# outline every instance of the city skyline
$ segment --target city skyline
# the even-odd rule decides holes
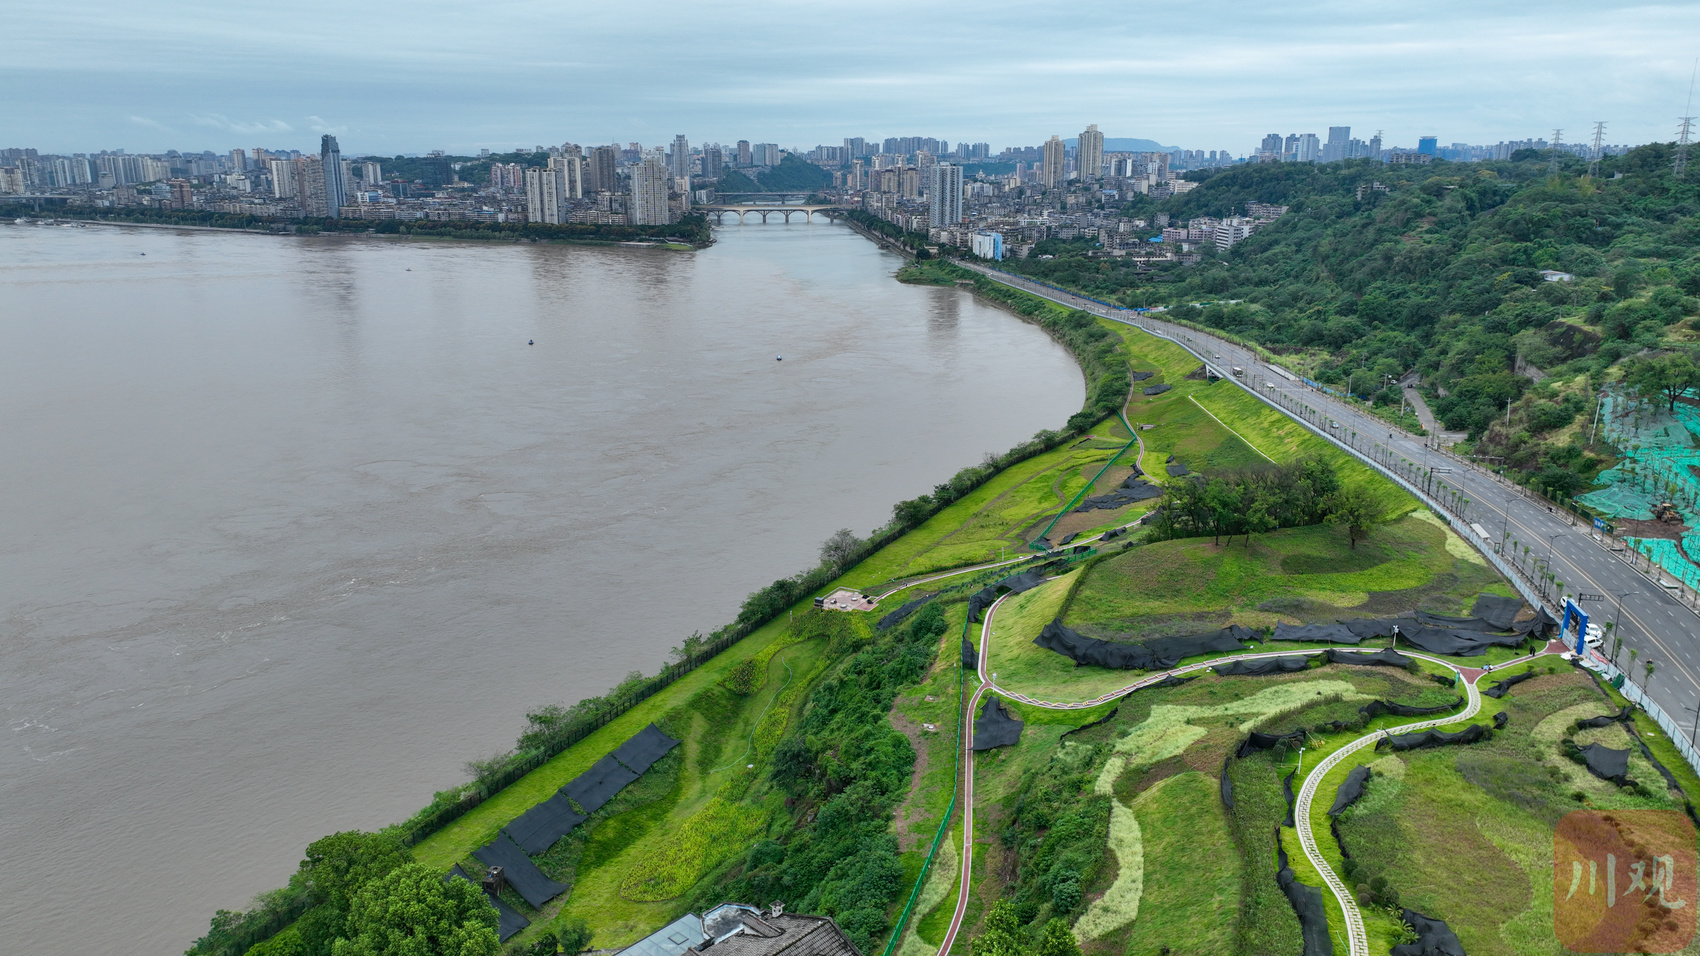
[[[710,142],[723,132],[804,147],[852,134],[906,127],[958,138],[1034,144],[1096,124],[1107,134],[1250,154],[1263,135],[1342,124],[1383,132],[1390,145],[1437,132],[1443,142],[1480,142],[1582,127],[1604,118],[1617,142],[1671,140],[1687,94],[1699,28],[1683,8],[1656,4],[1517,4],[1485,12],[1461,3],[1444,3],[1407,18],[1379,10],[1312,3],[1214,14],[1215,3],[1165,7],[1130,17],[1117,7],[1089,5],[1066,22],[1035,25],[1030,7],[994,3],[852,18],[824,10],[740,6],[748,25],[732,31],[709,6],[682,14],[656,4],[576,9],[567,17],[536,17],[533,3],[488,5],[470,19],[428,6],[360,28],[361,17],[329,4],[284,30],[255,11],[147,3],[69,8],[32,1],[20,5],[0,46],[0,74],[18,91],[0,111],[10,142],[63,153],[122,148],[139,153],[269,142],[302,148],[329,132],[360,154],[463,153],[561,141],[666,143],[677,131]],[[633,70],[643,60],[667,64],[666,70]]]

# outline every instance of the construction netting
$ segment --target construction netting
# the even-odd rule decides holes
[[[1390,949],[1391,956],[1465,956],[1465,951],[1460,940],[1444,921],[1430,918],[1407,908],[1402,911],[1402,920],[1411,927],[1417,937],[1416,942],[1397,944]]]
[[[521,848],[505,835],[498,835],[494,841],[474,851],[473,856],[488,867],[501,867],[503,877],[512,888],[534,908],[541,908],[545,903],[569,889],[568,885],[549,879]]]
[[[1700,447],[1696,447],[1696,436],[1700,436],[1700,408],[1678,403],[1674,410],[1659,401],[1641,401],[1610,391],[1601,399],[1600,426],[1603,437],[1623,451],[1625,458],[1619,464],[1600,473],[1597,480],[1606,487],[1577,496],[1577,501],[1610,518],[1649,521],[1661,517],[1662,505],[1669,504],[1682,524],[1669,524],[1677,538],[1625,536],[1632,546],[1689,587],[1700,587],[1700,472]]]
[[[979,751],[1012,745],[1018,742],[1024,723],[1016,719],[1009,713],[1002,700],[996,697],[987,697],[975,722],[972,741],[972,750]]]
[[[498,911],[498,931],[499,941],[505,942],[519,932],[529,926],[529,920],[495,895],[485,891],[486,898]],[[457,863],[444,881],[459,878],[483,889],[480,881],[472,879]]]
[[[1337,789],[1336,797],[1331,807],[1327,812],[1329,816],[1334,817],[1339,815],[1362,795],[1365,784],[1371,774],[1371,768],[1364,764],[1357,764],[1348,774],[1346,778]]]

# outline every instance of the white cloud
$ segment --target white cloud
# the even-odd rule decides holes
[[[221,114],[200,114],[191,116],[191,120],[197,125],[214,128],[245,135],[258,135],[270,133],[285,133],[292,132],[294,128],[282,120],[240,122],[232,120]]]

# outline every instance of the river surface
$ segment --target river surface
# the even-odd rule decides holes
[[[622,248],[423,243],[0,224],[0,716],[0,950],[11,953],[180,953],[218,908],[237,908],[288,878],[306,843],[328,832],[400,821],[464,775],[464,762],[511,747],[527,707],[600,693],[634,669],[651,672],[684,636],[728,622],[749,591],[814,563],[820,543],[841,526],[864,533],[888,519],[891,505],[1044,428],[1059,428],[1084,398],[1079,370],[1043,333],[954,289],[906,287],[890,279],[900,262],[840,225],[728,226],[711,249],[693,254]]]

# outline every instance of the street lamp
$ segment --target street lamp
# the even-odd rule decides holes
[[[1555,547],[1556,537],[1565,535],[1565,531],[1558,531],[1549,536],[1549,554],[1547,558],[1546,566],[1550,571],[1551,563],[1555,555]]]

